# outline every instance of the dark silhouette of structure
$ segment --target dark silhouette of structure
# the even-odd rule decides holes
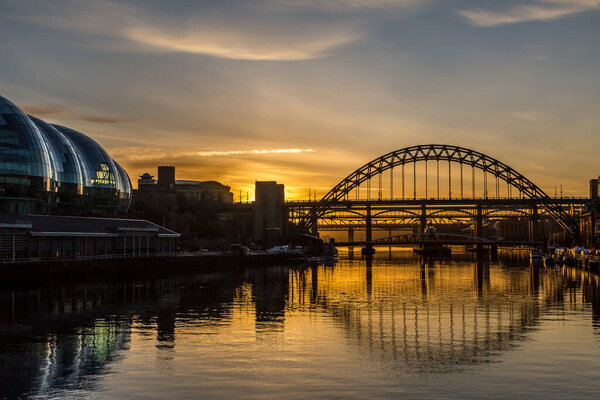
[[[525,240],[533,244],[560,235],[578,240],[580,236],[579,216],[591,199],[586,198],[563,198],[551,197],[526,177],[501,161],[479,152],[459,146],[439,144],[429,144],[408,147],[388,153],[365,164],[339,182],[320,201],[295,201],[286,203],[292,220],[302,231],[316,233],[320,230],[348,230],[348,242],[352,242],[355,230],[364,230],[367,243],[372,242],[372,230],[385,230],[391,237],[394,230],[410,230],[423,233],[429,225],[462,225],[461,231],[469,230],[472,236],[484,238],[491,224],[507,220],[525,224],[526,230]],[[435,162],[436,172],[431,185],[428,167]],[[447,173],[440,178],[440,163],[447,163]],[[503,232],[511,232],[505,224]],[[497,237],[488,239],[502,240],[506,238]],[[447,196],[441,193],[447,188]],[[389,184],[384,183],[389,176]],[[393,173],[400,170],[399,176]]]
[[[273,181],[256,181],[255,186],[255,202],[253,206],[253,241],[265,248],[278,244],[287,234],[287,213],[285,207],[284,185]]]

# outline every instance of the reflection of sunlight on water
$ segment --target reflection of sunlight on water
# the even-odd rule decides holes
[[[458,261],[426,261],[406,257],[367,264],[362,260],[342,260],[333,266],[299,268],[269,267],[190,277],[177,275],[152,281],[67,286],[43,291],[34,290],[1,297],[0,364],[3,389],[8,381],[14,393],[36,393],[41,397],[89,395],[99,390],[115,391],[125,397],[136,396],[175,397],[200,391],[208,396],[225,398],[245,394],[249,397],[281,396],[302,397],[308,393],[359,398],[376,393],[386,398],[406,391],[414,397],[428,392],[433,381],[449,383],[499,367],[507,382],[523,378],[505,367],[533,347],[545,348],[536,357],[511,366],[516,370],[525,365],[544,371],[556,363],[568,363],[571,358],[592,367],[600,363],[600,293],[597,275],[574,268],[538,269],[516,261],[493,263],[486,258]],[[550,372],[537,372],[539,379],[550,379]],[[586,334],[596,333],[591,345]],[[567,325],[571,336],[563,337]],[[586,372],[580,372],[581,379],[587,379]],[[559,349],[551,344],[560,341]]]
[[[372,266],[352,265],[342,262],[333,269],[327,270],[314,269],[290,274],[292,291],[306,294],[302,287],[311,286],[310,298],[299,296],[292,308],[306,308],[306,304],[316,304],[329,313],[360,351],[387,367],[426,371],[456,370],[458,366],[493,361],[493,355],[514,345],[534,323],[537,312],[535,303],[526,296],[528,282],[522,277],[519,287],[513,287],[506,300],[506,282],[501,275],[491,286],[489,263],[482,265],[412,265],[401,268],[381,263]]]

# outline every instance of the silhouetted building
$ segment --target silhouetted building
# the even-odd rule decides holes
[[[598,198],[599,186],[600,179],[596,178],[590,180],[590,199],[595,200],[599,199]]]
[[[580,217],[580,235],[584,246],[589,247],[597,247],[600,243],[600,227],[597,222],[600,211],[600,199],[598,196],[598,187],[600,180],[600,178],[590,180],[590,197],[591,201]]]
[[[284,184],[279,184],[275,181],[255,181],[255,201],[253,211],[253,241],[265,248],[279,244],[286,235],[286,228],[288,219],[285,205]]]
[[[181,235],[148,221],[129,219],[61,216],[0,214],[0,260],[11,261],[28,258],[56,258],[111,255],[131,257],[176,251],[176,240]]]
[[[173,205],[177,195],[183,195],[189,200],[207,201],[228,204],[233,204],[233,194],[228,186],[215,181],[175,180],[175,167],[171,166],[158,166],[158,178],[156,181],[153,176],[148,173],[143,174],[138,181],[138,189],[136,196],[141,199],[147,199],[147,197],[152,197],[156,198],[160,194],[164,195],[162,201],[166,201],[168,205]]]

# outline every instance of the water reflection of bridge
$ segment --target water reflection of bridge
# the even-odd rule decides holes
[[[298,293],[293,307],[321,308],[330,313],[346,333],[348,339],[362,351],[381,362],[390,363],[402,368],[425,372],[447,368],[455,370],[458,364],[464,366],[495,361],[503,351],[513,348],[526,338],[529,331],[538,325],[540,316],[550,308],[563,305],[564,296],[577,272],[557,270],[541,274],[539,269],[490,268],[489,260],[480,258],[474,265],[469,263],[449,266],[439,262],[415,264],[407,263],[402,267],[381,263],[359,266],[346,263],[331,269],[314,269],[294,273],[291,278],[291,290]],[[594,324],[598,330],[599,289],[597,276],[586,274],[582,292],[585,300],[594,304]]]

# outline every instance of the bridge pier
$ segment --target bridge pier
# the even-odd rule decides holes
[[[372,226],[371,205],[367,203],[366,208],[366,215],[365,234],[366,238],[365,239],[366,244],[365,247],[365,255],[370,258],[374,252],[372,241]]]
[[[529,219],[528,233],[528,237],[529,241],[533,242],[537,240],[538,236],[539,226],[539,217],[537,205],[534,204],[531,209],[531,215]]]
[[[477,204],[476,209],[476,215],[474,227],[475,229],[474,236],[477,237],[483,237],[483,223],[482,208],[481,204]],[[479,242],[476,246],[476,248],[477,252],[481,252],[483,251],[483,247]]]
[[[354,242],[354,228],[348,228],[348,232],[347,241],[350,243]],[[350,257],[352,257],[354,253],[354,246],[349,246],[348,249]]]
[[[427,216],[426,205],[422,203],[421,208],[421,215],[419,219],[419,233],[425,233],[427,225]]]
[[[489,248],[491,257],[492,256],[497,256],[498,254],[498,245],[496,244],[491,244]]]

